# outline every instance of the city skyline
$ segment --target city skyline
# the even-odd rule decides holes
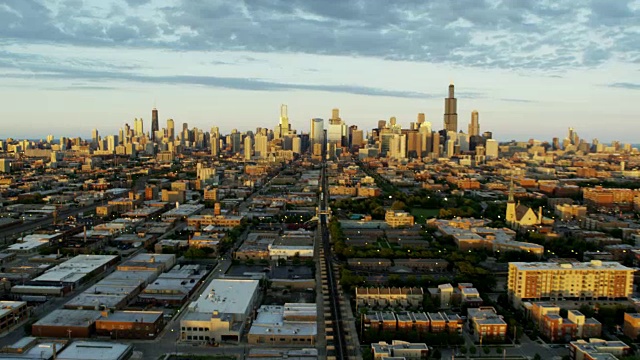
[[[565,133],[568,127],[578,128],[586,139],[599,138],[603,141],[639,142],[627,129],[639,115],[633,101],[640,90],[639,51],[632,25],[638,23],[639,1],[611,5],[606,2],[527,3],[465,2],[382,4],[347,1],[318,8],[311,2],[256,4],[199,4],[156,1],[111,1],[74,6],[70,1],[57,3],[26,1],[0,7],[4,25],[0,30],[4,50],[0,54],[3,105],[0,116],[14,120],[4,125],[4,137],[42,138],[51,133],[86,137],[95,126],[109,133],[141,116],[150,128],[150,110],[155,103],[160,112],[160,124],[171,118],[203,128],[218,126],[225,133],[233,128],[248,129],[277,123],[277,104],[288,103],[290,122],[306,132],[311,117],[327,118],[331,108],[340,108],[347,123],[363,127],[394,115],[403,126],[414,120],[417,113],[425,113],[428,121],[438,125],[442,118],[443,84],[453,80],[458,86],[458,128],[466,126],[473,110],[479,110],[483,127],[491,128],[499,140],[547,140]],[[212,16],[220,21],[203,21]]]

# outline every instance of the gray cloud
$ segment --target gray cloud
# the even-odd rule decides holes
[[[608,87],[617,88],[627,89],[636,90],[640,90],[640,83],[619,82],[618,82],[614,83],[612,83],[607,85]]]
[[[328,85],[293,83],[284,83],[257,79],[228,77],[175,75],[163,76],[142,75],[127,71],[136,67],[109,66],[105,63],[97,63],[98,66],[89,67],[85,66],[80,67],[59,65],[48,62],[46,57],[34,57],[29,61],[25,61],[29,56],[21,54],[15,54],[0,50],[0,69],[11,70],[0,75],[4,78],[56,80],[73,80],[79,82],[63,87],[56,87],[55,90],[90,89],[106,90],[111,89],[110,82],[119,81],[175,85],[190,85],[241,90],[268,91],[291,91],[300,90],[333,92],[360,95],[405,98],[438,98],[443,94],[429,94],[418,92],[385,89],[353,85]],[[482,93],[469,93],[469,96],[482,96]],[[17,73],[16,69],[22,71]]]
[[[0,8],[0,37],[17,41],[45,42],[94,46],[152,47],[173,50],[242,50],[258,52],[300,53],[357,56],[424,62],[443,62],[468,66],[513,69],[561,69],[573,67],[594,67],[613,58],[631,62],[640,56],[639,36],[630,25],[640,23],[640,11],[632,9],[626,1],[594,0],[530,1],[526,0],[498,1],[469,0],[449,1],[408,0],[404,1],[366,0],[317,1],[313,0],[255,0],[215,2],[207,0],[181,0],[174,6],[158,7],[152,0],[125,0],[129,7],[146,6],[145,15],[135,16],[113,4],[110,11],[115,15],[106,17],[93,8],[66,0],[58,9],[52,5],[45,6],[33,0],[20,0]],[[610,38],[611,42],[599,42],[598,38]]]
[[[534,103],[538,101],[528,99],[510,98],[500,98],[499,100],[508,102],[527,103]]]

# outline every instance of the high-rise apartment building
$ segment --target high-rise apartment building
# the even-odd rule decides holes
[[[354,151],[362,147],[363,147],[364,139],[364,135],[363,130],[355,129],[354,128],[351,132],[350,139],[350,148]]]
[[[11,159],[5,158],[0,158],[0,173],[10,173],[11,171]]]
[[[254,155],[259,158],[266,158],[268,149],[268,140],[267,136],[261,133],[257,133],[255,137],[254,150]]]
[[[250,136],[245,136],[244,143],[244,156],[245,160],[250,160],[252,156],[252,146],[253,148],[252,140]]]
[[[214,157],[218,157],[220,152],[220,137],[219,128],[217,127],[212,127],[210,133],[210,137],[211,155]]]
[[[242,137],[241,133],[238,132],[237,129],[233,129],[232,132],[229,137],[230,139],[231,146],[231,150],[233,154],[237,154],[240,153],[241,149],[242,142]]]
[[[143,136],[144,132],[143,119],[141,118],[139,119],[135,118],[134,121],[134,136]]]
[[[151,126],[151,140],[154,141],[156,140],[156,133],[159,129],[159,127],[158,110],[154,107],[152,110],[152,114],[151,119],[152,117]]]
[[[167,122],[167,133],[166,135],[169,141],[173,142],[175,139],[175,124],[173,119],[168,119]]]
[[[580,263],[544,262],[509,262],[508,279],[508,290],[509,298],[514,305],[519,305],[524,301],[539,301],[546,300],[559,301],[567,299],[591,300],[606,299],[610,300],[626,298],[633,293],[633,279],[634,269],[624,266],[617,262],[593,260],[589,262]]]
[[[453,132],[457,132],[458,125],[457,112],[457,100],[454,94],[454,85],[450,83],[449,88],[449,96],[445,99],[444,124],[444,128],[447,132],[451,131]]]
[[[487,139],[485,145],[485,150],[486,158],[489,159],[494,159],[498,158],[499,152],[499,148],[498,143],[496,140],[492,139]]]
[[[293,136],[292,139],[292,145],[291,150],[292,150],[294,154],[300,154],[302,146],[301,145],[301,138],[298,136]]]
[[[468,135],[471,136],[479,136],[480,134],[479,114],[477,110],[474,110],[471,115],[471,121],[469,125],[468,131]]]

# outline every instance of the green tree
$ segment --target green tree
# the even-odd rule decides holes
[[[470,354],[475,355],[477,351],[477,348],[475,346],[471,346],[469,350]]]
[[[489,354],[491,350],[489,347],[484,346],[483,348],[483,352],[487,355],[489,355]]]
[[[533,358],[533,360],[542,360],[542,358],[540,354],[536,353]]]
[[[208,255],[201,249],[191,247],[193,248],[190,248],[186,251],[184,256],[191,259],[202,258],[206,257]]]
[[[392,203],[391,208],[393,210],[406,210],[408,209],[406,204],[404,202],[397,200]]]
[[[467,354],[468,350],[466,346],[462,346],[460,349],[460,353],[464,355]]]

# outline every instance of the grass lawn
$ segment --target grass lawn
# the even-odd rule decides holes
[[[437,217],[439,213],[440,209],[431,209],[415,208],[410,211],[411,213],[415,218],[416,225],[417,224],[425,224],[426,220],[433,217]]]

